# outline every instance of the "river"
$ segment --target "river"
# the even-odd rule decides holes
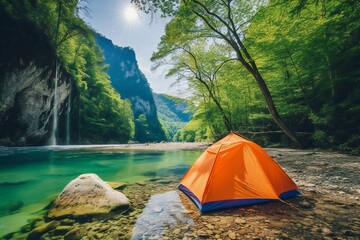
[[[200,154],[200,152],[188,151],[140,151],[119,149],[113,146],[103,146],[64,146],[42,147],[4,148],[0,148],[0,236],[17,230],[22,226],[26,224],[28,220],[44,213],[38,212],[48,205],[61,191],[69,182],[81,174],[88,173],[95,173],[101,178],[106,181],[113,181],[131,183],[174,175],[183,175],[189,167]]]

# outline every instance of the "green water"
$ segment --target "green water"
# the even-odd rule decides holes
[[[0,236],[19,229],[22,226],[26,224],[28,219],[37,216],[37,212],[46,206],[50,201],[57,194],[72,180],[81,174],[88,173],[95,173],[101,178],[106,181],[115,181],[131,183],[143,180],[166,177],[172,175],[183,175],[196,158],[201,154],[199,152],[185,151],[127,151],[116,149],[116,147],[95,146],[77,147],[39,147],[17,148],[0,148]]]

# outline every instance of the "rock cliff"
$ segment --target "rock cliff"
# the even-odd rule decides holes
[[[0,1],[0,123],[0,146],[37,145],[87,143],[125,143],[134,135],[134,125],[133,113],[130,107],[130,102],[122,100],[119,95],[113,88],[105,71],[102,53],[96,44],[93,31],[79,17],[77,13],[77,3],[73,1],[48,1],[15,0],[11,1]]]
[[[69,77],[65,72],[60,71],[56,92],[54,87],[55,83],[54,71],[48,66],[42,66],[34,61],[25,63],[20,60],[17,68],[8,69],[2,76],[0,80],[0,115],[0,128],[1,136],[0,143],[3,145],[46,145],[51,144],[50,140],[53,134],[57,137],[59,144],[65,144],[68,139],[74,140],[75,136],[66,136],[77,131],[70,131],[66,128],[76,128],[75,124],[65,123],[71,120],[66,116],[77,109],[77,95],[76,88],[71,86],[72,84]],[[57,113],[58,121],[59,125],[53,130],[54,118],[54,113]],[[55,94],[57,94],[57,100],[55,104]],[[73,119],[77,114],[72,114]],[[54,111],[56,103],[57,111]]]
[[[51,45],[46,34],[35,27],[33,23],[24,16],[17,18],[7,12],[2,8],[0,12],[0,32],[3,33],[0,41],[0,145],[12,146],[27,145],[49,145],[51,136],[54,132],[59,139],[58,143],[65,143],[67,139],[74,142],[77,137],[75,133],[77,132],[78,124],[67,124],[66,121],[73,120],[72,123],[78,123],[77,118],[79,114],[74,114],[78,109],[78,94],[75,86],[71,87],[72,84],[68,75],[60,66],[57,92],[57,105],[58,125],[53,132],[55,93],[54,87],[55,69],[55,51]],[[67,116],[69,102],[73,108],[70,109],[72,114]],[[74,133],[66,138],[66,132]],[[68,130],[72,127],[72,131]]]
[[[130,100],[132,105],[132,109],[134,113],[135,121],[135,140],[140,142],[157,141],[165,140],[165,133],[158,119],[157,110],[152,91],[146,78],[139,68],[134,50],[128,47],[120,47],[113,44],[112,41],[102,36],[98,35],[96,40],[99,46],[102,50],[105,58],[105,62],[109,65],[108,72],[113,86],[120,94],[122,98],[126,98]]]

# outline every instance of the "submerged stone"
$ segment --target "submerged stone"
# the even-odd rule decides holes
[[[105,182],[108,184],[114,189],[121,189],[125,187],[126,187],[127,184],[123,182]]]
[[[193,225],[194,223],[190,217],[186,213],[186,211],[176,191],[171,191],[164,193],[160,194],[156,194],[151,197],[146,206],[138,217],[136,221],[135,225],[133,229],[131,238],[132,240],[147,239],[154,239],[155,236],[162,236],[164,232],[167,228],[172,226],[175,227],[179,225]],[[177,232],[176,228],[174,231]]]
[[[35,240],[40,239],[41,236],[53,229],[54,229],[60,225],[60,222],[56,221],[53,221],[46,223],[36,228],[31,231],[27,238],[27,240]]]
[[[56,235],[63,235],[67,233],[68,232],[74,228],[71,226],[59,226],[55,228],[54,233]]]
[[[95,174],[83,174],[69,183],[60,194],[53,205],[48,214],[48,218],[56,218],[68,216],[73,217],[78,217],[87,215],[104,214],[116,209],[129,206],[129,199],[122,193],[113,189]]]
[[[25,181],[16,181],[12,182],[10,181],[0,182],[0,187],[6,187],[11,186],[9,187],[13,186],[25,184],[31,181],[29,180]]]
[[[0,205],[0,216],[2,216],[12,214],[18,211],[23,207],[24,203],[21,201],[16,201],[14,202],[9,203],[2,205]]]
[[[139,185],[141,186],[145,186],[147,183],[144,181],[139,181],[135,183]]]
[[[86,234],[86,230],[84,228],[78,227],[79,228],[75,228],[71,230],[64,235],[64,240],[77,240],[82,238],[82,236]]]

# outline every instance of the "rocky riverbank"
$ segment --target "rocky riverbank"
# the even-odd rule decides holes
[[[298,185],[303,195],[283,202],[277,201],[263,204],[208,213],[200,215],[195,206],[187,197],[175,189],[181,176],[170,176],[166,178],[154,178],[149,181],[128,185],[123,185],[120,189],[129,199],[131,207],[127,209],[101,216],[89,218],[50,220],[43,218],[34,219],[19,232],[7,236],[6,239],[24,239],[35,229],[41,232],[41,239],[167,239],[261,239],[360,239],[360,181],[358,175],[360,168],[360,157],[345,155],[336,153],[287,149],[266,149],[271,156],[280,164]]]

